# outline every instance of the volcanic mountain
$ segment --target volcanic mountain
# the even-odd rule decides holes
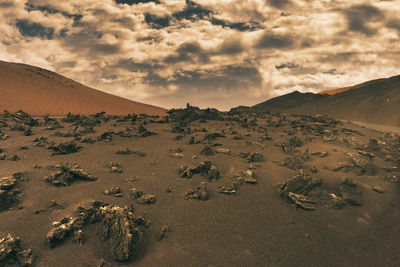
[[[64,115],[68,113],[93,114],[103,111],[108,114],[121,115],[132,113],[138,114],[145,113],[151,115],[166,115],[165,109],[129,100],[94,89],[88,87],[58,74],[38,67],[22,64],[0,61],[0,109],[5,109],[13,112],[21,109],[28,113],[38,115]]]
[[[252,107],[253,110],[264,112],[268,111],[273,112],[283,112],[287,113],[317,115],[315,114],[328,115],[340,119],[389,125],[394,126],[400,126],[400,118],[398,115],[400,111],[400,75],[387,78],[379,79],[370,81],[354,86],[332,90],[324,91],[317,94],[311,93],[301,93],[297,91],[265,101]]]

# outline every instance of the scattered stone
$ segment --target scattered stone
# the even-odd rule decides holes
[[[172,193],[175,191],[169,186],[168,186],[165,191],[167,193]]]
[[[21,159],[18,155],[13,155],[12,157],[8,158],[8,160],[13,161],[17,161]]]
[[[146,192],[140,189],[134,188],[133,187],[130,191],[130,197],[138,202],[138,203],[143,204],[154,204],[156,201],[156,196],[155,196],[152,194],[146,194]]]
[[[160,232],[157,238],[158,241],[160,241],[165,237],[166,233],[170,231],[169,227],[167,225],[163,225],[161,228]]]
[[[206,145],[202,150],[200,153],[207,156],[210,156],[215,154],[212,148],[210,147],[212,146]]]
[[[341,183],[339,187],[339,190],[340,194],[345,201],[351,205],[360,206],[362,205],[359,197],[362,193],[362,192],[357,183],[348,178],[345,178]]]
[[[250,153],[249,157],[248,158],[248,163],[257,162],[264,162],[264,158],[263,154],[259,153]]]
[[[48,211],[63,210],[64,208],[64,206],[60,204],[58,204],[55,200],[51,200],[50,205],[49,203],[48,207],[36,210],[33,211],[33,214],[37,214],[44,213]]]
[[[284,163],[281,165],[283,166],[293,170],[299,170],[303,168],[304,166],[303,162],[299,156],[295,155],[294,156],[288,157],[286,157]]]
[[[185,154],[176,152],[169,155],[172,157],[175,158],[182,158],[185,156],[183,155]]]
[[[120,187],[113,187],[110,189],[106,189],[104,193],[107,195],[113,196],[116,197],[122,197],[122,195]]]
[[[118,163],[110,162],[110,172],[113,173],[122,173],[123,171],[121,167]]]
[[[229,155],[231,154],[231,151],[228,149],[222,148],[218,148],[217,150],[216,148],[216,153],[219,153]]]
[[[190,178],[195,174],[199,174],[207,177],[209,181],[212,180],[218,180],[220,176],[220,172],[219,172],[218,168],[209,161],[203,161],[205,162],[201,162],[199,166],[195,167],[188,167],[184,166],[178,169],[178,174],[179,174],[181,178]]]
[[[128,155],[133,153],[133,151],[132,151],[128,148],[124,149],[126,150],[120,150],[116,151],[116,154],[124,155]]]
[[[288,198],[292,201],[299,207],[306,210],[315,210],[315,203],[311,198],[300,194],[297,194],[290,192],[289,191]]]
[[[316,180],[308,176],[302,175],[303,174],[298,174],[283,184],[280,190],[280,194],[286,197],[288,197],[289,193],[293,193],[302,195],[306,196],[309,192],[315,188],[320,186],[323,182],[320,180]]]
[[[373,188],[373,192],[374,191],[378,193],[382,194],[386,192],[387,191],[382,188],[378,186],[374,186]]]
[[[35,260],[35,256],[32,249],[28,248],[29,249],[23,249],[21,245],[21,238],[17,237],[13,237],[10,233],[6,237],[0,238],[0,266],[33,266]]]
[[[340,171],[347,172],[351,171],[358,175],[366,174],[372,176],[376,174],[377,170],[375,166],[373,165],[370,157],[365,155],[366,154],[359,153],[353,154],[355,153],[347,153],[348,156],[350,156],[349,162],[340,163],[338,166],[333,169],[333,171]]]
[[[138,129],[138,133],[140,137],[146,137],[154,135],[156,135],[156,133],[152,132],[147,129],[142,125],[140,125]]]
[[[137,199],[141,197],[141,196],[145,194],[145,192],[143,190],[135,188],[132,188],[130,191],[130,197],[133,199]]]
[[[201,182],[200,184],[186,192],[184,199],[194,199],[206,201],[208,198],[208,194],[207,185],[205,182]]]
[[[112,141],[114,132],[112,131],[108,131],[106,132],[105,132],[98,136],[97,140],[100,141],[104,140],[106,142],[110,142]]]
[[[59,164],[55,166],[58,170],[57,172],[51,175],[44,178],[45,181],[53,185],[58,186],[68,186],[74,182],[76,180],[81,180],[94,181],[98,179],[94,176],[90,175],[89,173],[84,170],[79,168],[80,167],[76,165],[72,167],[68,165]]]
[[[154,204],[156,201],[156,196],[155,196],[152,194],[145,194],[143,195],[139,198],[137,199],[140,204]]]
[[[9,190],[16,185],[16,179],[13,177],[4,177],[0,178],[0,189],[3,190]]]
[[[75,142],[71,141],[69,142],[61,143],[56,146],[53,145],[48,147],[48,148],[53,150],[54,152],[50,155],[57,155],[74,153],[78,152],[81,148],[82,147],[78,146],[77,145]]]

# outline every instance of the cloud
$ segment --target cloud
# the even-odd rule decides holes
[[[283,8],[291,4],[291,1],[289,0],[267,0],[267,3],[276,8]]]
[[[371,5],[357,5],[341,11],[346,17],[348,22],[348,30],[354,32],[358,32],[370,36],[374,35],[378,32],[378,27],[374,27],[371,23],[375,22],[379,22],[384,16],[380,9]]]
[[[268,31],[266,31],[257,42],[255,45],[256,48],[261,49],[285,49],[293,47],[295,42],[294,43],[294,38],[292,35],[286,34],[278,34]]]
[[[382,1],[360,0],[353,2],[340,0],[332,1],[285,0],[112,0],[66,0],[62,1],[42,0],[5,0],[0,2],[0,59],[36,65],[54,71],[92,87],[132,99],[170,108],[184,105],[188,102],[204,107],[213,106],[226,110],[236,105],[252,105],[271,97],[297,90],[304,92],[338,88],[372,79],[399,74],[400,64],[400,49],[398,45],[400,30],[399,16],[400,8],[396,1]]]
[[[116,0],[114,1],[118,4],[122,4],[135,5],[141,3],[149,3],[153,2],[157,4],[160,4],[160,1],[158,0]]]
[[[21,19],[16,21],[16,26],[21,34],[26,37],[38,37],[44,39],[53,39],[54,33],[54,29],[52,28],[46,27],[38,23],[32,22],[26,19]]]
[[[197,61],[203,63],[209,62],[209,57],[207,52],[196,42],[189,42],[183,44],[178,47],[173,55],[169,55],[165,60],[166,63],[171,64],[182,62],[192,62]]]

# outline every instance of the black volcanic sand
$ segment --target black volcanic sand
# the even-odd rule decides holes
[[[13,190],[17,192],[12,203],[5,205],[0,213],[0,239],[8,234],[20,237],[22,246],[32,249],[36,257],[35,266],[396,266],[400,265],[400,193],[398,181],[399,168],[400,140],[398,135],[379,132],[363,127],[322,117],[258,114],[239,110],[228,113],[205,114],[189,106],[189,110],[175,111],[168,122],[161,118],[143,116],[113,117],[102,114],[96,116],[100,123],[76,118],[64,123],[60,117],[55,118],[63,128],[45,127],[43,118],[37,118],[38,124],[28,120],[15,118],[12,114],[0,115],[0,133],[8,135],[0,144],[6,159],[0,161],[0,177],[22,174]],[[70,236],[52,249],[45,238],[53,223],[71,215],[78,206],[87,206],[95,200],[122,207],[134,205],[135,216],[141,216],[152,223],[143,232],[143,241],[128,262],[116,262],[102,240],[102,223],[90,225],[83,228],[87,238],[83,244],[76,244]],[[322,188],[337,196],[341,196],[337,188],[345,177],[352,181],[360,192],[358,205],[349,202],[342,206],[305,210],[279,194],[280,186],[299,173],[323,181]],[[54,186],[43,179],[57,172],[55,166],[61,163],[79,167],[98,179],[93,181],[76,179],[68,186]],[[207,177],[196,173],[190,178],[179,178],[178,169],[183,166],[196,167],[203,161],[209,161],[219,169],[221,175],[217,181],[208,181]],[[373,172],[363,172],[353,166],[347,171],[334,169],[351,158],[350,153],[373,153],[373,159],[368,163]],[[258,184],[242,183],[233,195],[218,193],[220,187],[230,185],[234,176],[249,169],[251,164]],[[207,200],[185,199],[185,193],[205,181],[209,192]],[[157,197],[154,204],[143,204],[129,196],[132,188],[140,189]],[[308,148],[309,160],[301,161],[304,167],[291,169],[282,165],[286,157],[301,156]],[[75,153],[52,155],[55,149],[46,149],[72,141],[79,147]],[[285,154],[280,145],[294,137],[300,139],[293,148],[295,154]],[[204,155],[200,153],[208,143],[214,151],[223,148],[231,152]],[[265,161],[251,162],[241,152],[260,153]],[[103,192],[119,186],[122,196],[118,198]],[[110,162],[117,163],[122,172],[110,172]],[[15,128],[17,124],[31,129],[31,135],[25,136],[26,132]],[[112,140],[97,137],[108,131],[113,131]],[[209,140],[204,140],[205,135],[218,133],[224,136]],[[32,140],[45,136],[48,141],[39,146]],[[158,238],[163,225],[169,228],[162,239]],[[81,142],[90,137],[95,143]],[[138,130],[141,124],[149,131]],[[59,206],[51,209],[54,200]],[[20,160],[10,160],[17,154]],[[313,173],[310,167],[316,167],[317,172]],[[131,151],[117,154],[116,151]],[[189,143],[194,136],[194,144]]]

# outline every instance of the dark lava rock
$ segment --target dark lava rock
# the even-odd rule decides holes
[[[47,182],[56,186],[67,186],[71,184],[76,180],[83,180],[94,181],[98,179],[96,177],[91,175],[82,169],[81,169],[77,166],[71,167],[67,165],[60,164],[55,167],[59,170],[57,172],[51,175],[44,178],[46,182]]]
[[[348,178],[345,178],[341,183],[339,187],[339,190],[340,194],[345,201],[352,205],[359,206],[363,205],[361,203],[360,196],[362,192],[357,183]]]
[[[113,196],[116,197],[122,197],[122,195],[120,187],[113,187],[110,189],[106,189],[104,193],[107,195]]]
[[[10,233],[6,237],[0,238],[0,266],[32,266],[34,263],[35,257],[33,253],[32,249],[23,249],[21,246],[21,238],[17,237],[13,237]]]
[[[286,157],[284,163],[283,162],[282,166],[289,168],[293,170],[298,170],[303,168],[304,166],[303,162],[299,156],[295,155],[296,156]]]
[[[205,162],[201,162],[199,166],[195,167],[188,167],[184,166],[178,169],[178,174],[179,174],[181,178],[190,178],[195,174],[199,174],[208,178],[208,180],[218,180],[220,175],[218,168],[209,161],[203,161]]]
[[[33,118],[28,114],[21,110],[20,110],[11,115],[9,112],[9,114],[13,120],[17,122],[18,123],[22,123],[29,126],[35,126],[39,125],[39,122],[35,119]]]
[[[253,184],[257,184],[257,181],[255,173],[251,170],[249,169],[239,174],[241,175],[235,175],[230,185],[224,186],[220,186],[217,190],[218,193],[227,194],[233,194],[237,193],[241,185],[245,183]]]
[[[293,193],[297,194],[306,195],[312,190],[317,187],[318,187],[322,184],[322,180],[316,180],[310,177],[300,174],[299,174],[290,179],[285,183],[282,186],[280,190],[281,195],[288,197],[289,193]]]
[[[142,196],[137,199],[137,202],[141,204],[154,204],[156,201],[156,196],[155,196],[152,194],[143,194]]]
[[[225,137],[225,136],[219,133],[213,132],[215,133],[209,133],[204,136],[204,141],[211,141],[217,139],[215,138]]]
[[[152,132],[147,129],[142,125],[140,125],[138,129],[138,133],[140,137],[145,137],[149,136],[156,135],[156,133]]]
[[[210,147],[212,146],[206,145],[202,150],[200,153],[207,156],[213,155],[215,154],[212,148]]]
[[[143,204],[154,204],[156,201],[156,196],[155,196],[152,194],[146,194],[146,192],[140,189],[134,188],[133,187],[130,191],[130,196],[131,198],[136,200],[138,203]]]
[[[46,238],[52,248],[57,245],[71,234],[77,242],[82,243],[85,238],[83,231],[84,227],[94,223],[103,222],[103,238],[114,259],[118,261],[125,261],[133,257],[142,240],[142,233],[141,226],[146,226],[146,221],[141,218],[135,218],[133,214],[133,208],[121,208],[117,206],[112,206],[99,202],[94,202],[90,207],[78,207],[75,211],[72,216],[63,218],[60,222],[54,222]]]
[[[138,223],[132,212],[127,209],[123,209],[117,206],[106,206],[102,208],[103,222],[103,238],[107,243],[110,250],[115,260],[120,261],[125,261],[130,259],[134,254],[142,241],[142,232],[137,225]]]
[[[377,170],[376,166],[373,165],[371,157],[363,153],[347,153],[347,155],[351,157],[350,158],[348,162],[345,162],[340,164],[332,170],[335,171],[340,171],[347,172],[351,171],[358,175],[366,174],[372,176],[376,174]]]
[[[130,191],[130,197],[133,199],[137,199],[141,197],[141,196],[145,194],[145,192],[143,190],[135,188],[132,188]]]
[[[0,189],[3,190],[8,190],[15,186],[16,182],[16,179],[13,177],[3,177],[1,178],[0,179]]]
[[[157,240],[160,241],[165,237],[166,233],[170,231],[169,227],[167,225],[163,225],[161,228],[159,235],[157,236]]]
[[[294,194],[296,193],[289,192],[288,197],[289,199],[295,203],[295,204],[303,209],[308,210],[315,210],[315,203],[312,198],[299,194]]]
[[[122,173],[123,171],[121,167],[118,163],[110,162],[110,172],[115,173]]]
[[[184,199],[194,199],[206,201],[208,198],[208,194],[207,185],[205,182],[201,182],[200,184],[186,192]]]
[[[78,151],[82,148],[75,143],[76,142],[71,141],[69,142],[61,143],[56,146],[50,146],[49,149],[51,149],[55,152],[51,154],[53,155],[51,156],[56,155],[67,154],[79,152]]]
[[[112,131],[108,131],[101,134],[101,135],[97,137],[97,140],[100,141],[104,140],[104,141],[108,142],[112,141],[113,136],[114,132]]]
[[[263,154],[259,153],[250,153],[250,154],[247,159],[248,159],[248,163],[257,162],[264,162],[264,158]]]

